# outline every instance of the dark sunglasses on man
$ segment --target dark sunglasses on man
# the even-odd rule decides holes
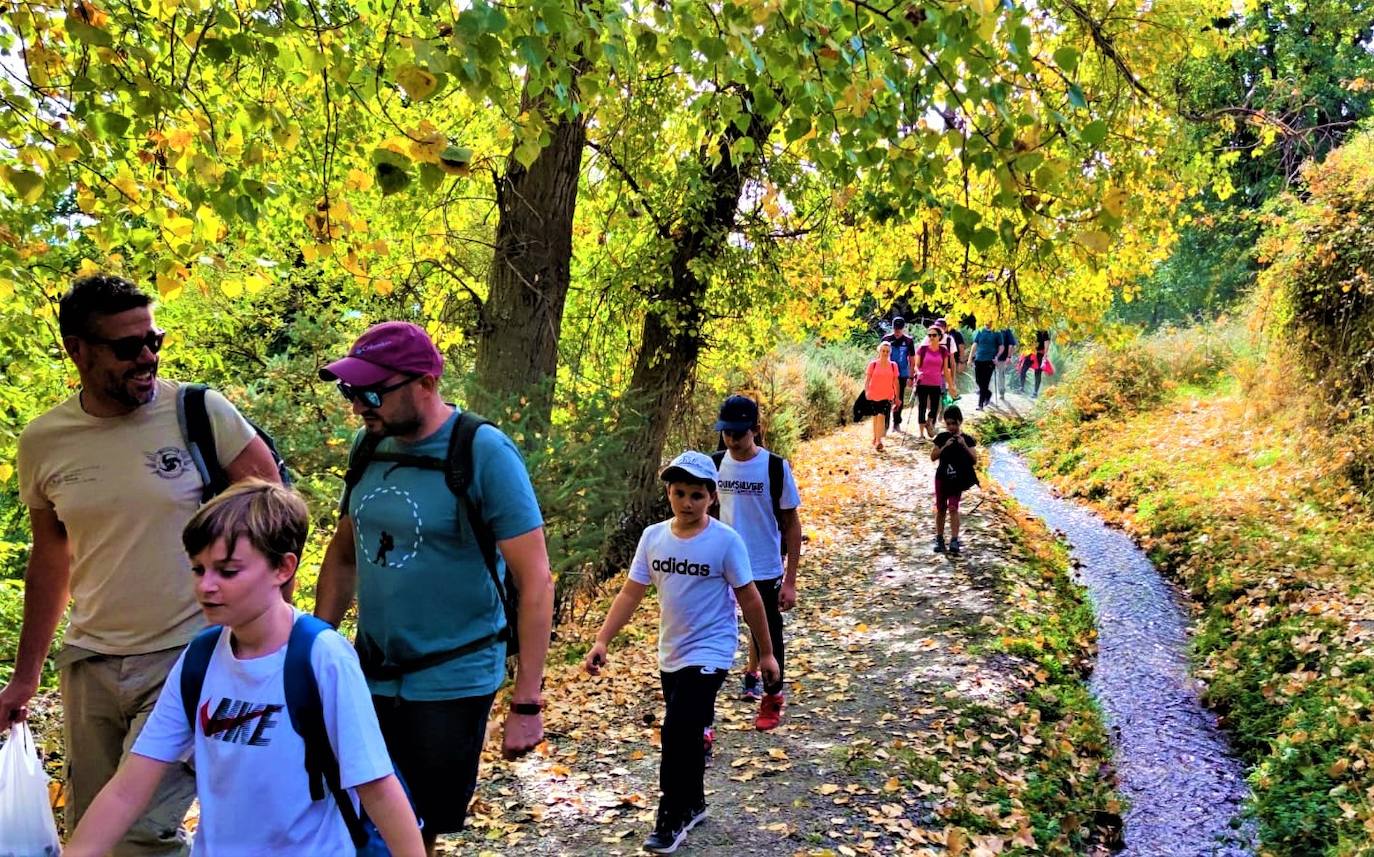
[[[342,381],[337,381],[336,387],[348,402],[361,401],[365,405],[372,408],[380,407],[384,396],[409,384],[421,377],[417,375],[409,377],[392,385],[377,387],[359,388]]]
[[[81,338],[91,343],[108,347],[117,359],[123,361],[134,361],[141,355],[144,347],[154,354],[159,353],[164,341],[165,331],[159,330],[154,330],[142,336],[132,336],[110,339],[94,336],[85,336]]]

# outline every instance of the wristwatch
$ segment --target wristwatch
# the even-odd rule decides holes
[[[542,701],[535,701],[533,702],[512,702],[510,706],[511,712],[522,715],[537,715],[542,712],[544,705]]]

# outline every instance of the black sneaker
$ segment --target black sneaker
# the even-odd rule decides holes
[[[933,553],[945,553],[947,549],[945,541],[941,536],[934,541],[932,548]]]
[[[708,811],[707,804],[703,800],[699,805],[690,810],[685,816],[684,821],[684,832],[690,830],[707,817]]]
[[[958,556],[961,551],[961,546],[959,538],[952,538],[949,543],[948,550],[948,554],[951,556]]]
[[[685,841],[688,829],[688,825],[678,813],[666,812],[660,805],[654,830],[644,843],[643,847],[645,851],[657,854],[671,854]]]

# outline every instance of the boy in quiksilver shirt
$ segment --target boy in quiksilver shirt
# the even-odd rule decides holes
[[[713,458],[718,462],[720,519],[737,531],[746,543],[753,577],[764,606],[773,653],[779,665],[779,678],[771,684],[760,681],[757,639],[753,640],[743,680],[743,698],[761,702],[755,725],[758,730],[771,730],[779,725],[784,704],[783,673],[785,667],[782,613],[791,610],[796,604],[797,573],[802,536],[798,513],[799,493],[788,462],[758,445],[757,440],[760,429],[759,409],[754,400],[740,395],[728,397],[721,406],[715,428],[720,431],[723,448]]]
[[[666,709],[661,732],[660,799],[655,827],[643,847],[653,853],[673,853],[685,839],[688,831],[705,817],[703,731],[713,721],[716,696],[733,661],[737,645],[736,600],[761,647],[759,668],[770,683],[778,680],[778,667],[771,650],[763,605],[753,583],[745,543],[733,529],[706,514],[716,499],[716,469],[709,455],[689,450],[676,458],[662,473],[674,518],[646,528],[640,540],[627,581],[613,603],[583,666],[593,676],[608,662],[607,647],[634,612],[652,583],[660,598],[659,668]]]
[[[140,813],[169,767],[193,756],[201,813],[192,853],[198,857],[280,854],[353,855],[357,848],[332,794],[312,800],[305,763],[305,744],[288,715],[284,681],[288,640],[300,615],[283,597],[293,579],[309,526],[306,503],[290,489],[252,478],[238,483],[199,509],[182,534],[196,577],[195,594],[209,623],[222,626],[203,678],[192,727],[182,700],[182,675],[187,653],[175,663],[147,723],[113,778],[98,794],[63,853],[68,857],[105,856]],[[320,630],[309,649],[310,663],[318,688],[325,729],[339,769],[339,784],[355,815],[360,802],[394,856],[421,857],[425,852],[418,823],[390,760],[357,658],[347,641],[332,630]]]

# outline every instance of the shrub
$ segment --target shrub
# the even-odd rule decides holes
[[[1120,345],[1098,345],[1084,349],[1075,362],[1076,368],[1053,394],[1060,403],[1060,421],[1088,422],[1105,417],[1118,417],[1145,411],[1160,403],[1178,386],[1209,386],[1241,356],[1250,350],[1243,328],[1235,322],[1220,322],[1215,325],[1179,329],[1167,328],[1148,337],[1139,337]]]
[[[800,441],[823,435],[848,423],[853,402],[862,388],[862,377],[870,355],[867,348],[846,344],[824,346],[806,345],[780,348],[752,362],[715,374],[715,382],[699,383],[668,439],[665,453],[687,448],[714,450],[719,440],[713,426],[720,403],[727,395],[745,394],[759,402],[765,445],[782,456],[790,456]]]

